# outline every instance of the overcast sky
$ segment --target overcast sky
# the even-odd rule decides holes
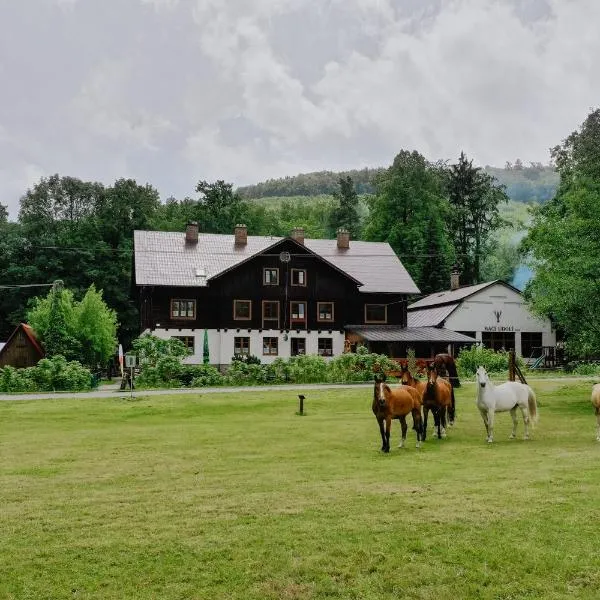
[[[506,160],[548,161],[548,148],[564,139],[600,101],[600,0],[0,0],[0,203],[8,204],[15,218],[19,196],[42,176],[57,173],[110,183],[121,176],[155,184],[163,197],[192,195],[197,179],[225,179],[239,185],[306,171],[388,165],[400,149],[417,149],[430,159],[455,159],[462,149],[479,164],[503,165]]]

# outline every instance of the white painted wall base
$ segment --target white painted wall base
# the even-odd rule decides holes
[[[327,330],[316,331],[292,330],[283,333],[279,330],[271,330],[265,329],[261,331],[244,329],[230,329],[226,330],[208,329],[209,353],[209,363],[215,365],[229,365],[234,354],[234,337],[250,337],[249,353],[260,358],[262,363],[268,364],[279,358],[287,359],[291,357],[291,338],[304,338],[306,342],[306,354],[318,355],[318,338],[332,338],[333,357],[323,357],[327,359],[343,354],[345,335],[338,330],[331,331]],[[203,364],[203,354],[204,329],[171,328],[167,329],[157,328],[151,332],[154,336],[164,339],[183,336],[194,337],[194,354],[183,360],[188,364]],[[263,337],[278,337],[278,355],[263,355]]]

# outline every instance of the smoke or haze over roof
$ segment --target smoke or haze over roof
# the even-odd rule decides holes
[[[387,165],[401,148],[417,149],[431,159],[455,159],[463,149],[480,164],[503,165],[506,160],[547,161],[549,147],[558,143],[580,124],[600,96],[600,43],[600,3],[595,0],[500,0],[496,2],[465,0],[0,0],[0,200],[16,216],[19,196],[41,176],[56,173],[109,183],[122,176],[154,184],[163,197],[192,195],[196,180],[221,178],[240,185],[305,171]]]

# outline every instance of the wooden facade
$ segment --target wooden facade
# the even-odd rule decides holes
[[[241,329],[254,330],[271,329],[283,331],[296,330],[342,330],[350,324],[378,323],[379,312],[384,315],[385,323],[406,327],[407,313],[406,295],[393,293],[362,293],[358,284],[353,278],[292,241],[285,239],[274,247],[243,262],[213,278],[208,286],[196,287],[142,286],[139,290],[141,329]],[[281,252],[290,252],[290,262],[280,262]],[[376,317],[369,322],[369,316]]]
[[[17,368],[23,368],[35,366],[44,356],[44,352],[31,327],[25,324],[20,324],[13,332],[4,346],[0,351],[0,368],[7,366],[11,366]]]

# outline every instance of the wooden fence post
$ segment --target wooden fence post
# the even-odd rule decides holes
[[[509,381],[515,381],[515,352],[512,348],[509,352]]]

